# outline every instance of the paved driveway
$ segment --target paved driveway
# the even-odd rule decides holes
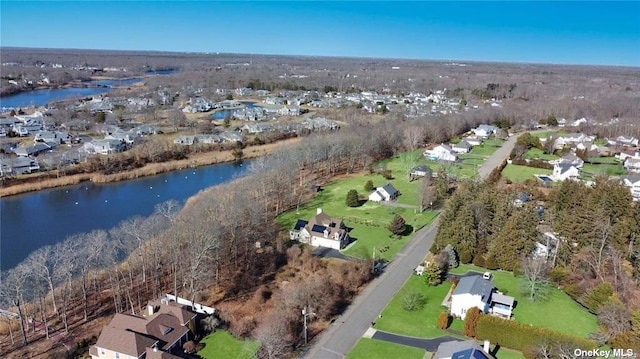
[[[373,339],[385,341],[403,345],[415,347],[424,349],[430,352],[435,352],[440,344],[444,342],[453,341],[460,341],[460,339],[453,337],[449,336],[445,336],[437,338],[431,339],[417,338],[405,336],[398,335],[380,331],[376,331],[376,333],[372,337]]]

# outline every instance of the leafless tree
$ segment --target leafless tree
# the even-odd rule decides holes
[[[258,357],[262,359],[274,359],[285,358],[289,356],[291,351],[293,340],[288,322],[284,316],[277,313],[273,313],[269,315],[258,325],[254,332],[254,336],[260,345],[258,352]]]
[[[550,286],[548,275],[549,267],[545,258],[534,256],[524,257],[522,265],[524,276],[524,282],[522,288],[523,294],[527,295],[529,299],[533,301],[544,300],[548,298]]]

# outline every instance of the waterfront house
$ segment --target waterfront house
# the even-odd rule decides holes
[[[126,147],[125,142],[119,140],[111,139],[95,139],[89,142],[84,143],[80,150],[85,153],[90,154],[97,154],[106,155],[114,153],[118,153],[124,151]]]
[[[167,359],[178,359],[181,357],[173,354],[182,353],[182,347],[189,339],[191,332],[189,328],[193,326],[196,314],[175,303],[158,305],[150,303],[145,314],[141,316],[117,313],[106,327],[104,327],[95,345],[90,348],[89,353],[92,359],[120,358]]]
[[[315,247],[323,247],[332,248],[338,250],[343,249],[349,243],[350,239],[347,229],[342,220],[337,218],[333,218],[324,213],[322,209],[318,208],[315,216],[309,220],[298,219],[290,233],[290,239],[309,244]]]
[[[182,135],[174,139],[173,143],[176,144],[181,145],[185,145],[189,146],[194,144],[198,142],[198,140],[196,136],[186,135]]]

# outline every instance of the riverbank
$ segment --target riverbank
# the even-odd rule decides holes
[[[191,154],[188,159],[171,161],[162,163],[152,163],[133,170],[107,175],[99,173],[93,173],[79,174],[54,178],[45,178],[31,182],[0,188],[0,198],[25,193],[47,189],[73,185],[88,181],[95,183],[110,183],[155,175],[181,169],[198,167],[221,163],[233,162],[234,158],[231,150],[229,151],[220,151],[199,153]],[[301,138],[297,137],[269,144],[253,146],[243,149],[243,158],[247,159],[260,157],[268,154],[281,146],[292,145],[302,140]]]

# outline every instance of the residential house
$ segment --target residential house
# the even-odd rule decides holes
[[[272,126],[268,124],[254,123],[250,123],[252,124],[247,124],[241,127],[242,131],[245,131],[250,134],[254,134],[268,132],[273,130],[273,126]]]
[[[640,141],[636,138],[632,136],[619,136],[615,139],[616,143],[626,146],[630,147],[633,146],[638,146]]]
[[[584,164],[584,160],[583,160],[572,153],[570,153],[555,161],[554,163],[559,163],[570,164],[578,168],[582,168]]]
[[[182,352],[182,345],[188,341],[191,333],[189,328],[193,326],[196,313],[187,310],[179,304],[162,304],[158,305],[150,303],[144,316],[117,313],[106,327],[104,327],[95,345],[90,348],[89,353],[92,359],[132,358],[149,359],[176,359],[181,358],[177,354]]]
[[[43,152],[50,151],[55,147],[56,143],[46,143],[38,142],[31,146],[19,146],[15,148],[13,152],[17,155],[22,157],[35,156]]]
[[[632,157],[628,157],[624,162],[624,166],[627,171],[631,172],[640,173],[640,157],[634,157],[636,156]]]
[[[185,143],[180,143],[179,138],[182,137],[193,137],[193,139],[189,138],[186,142],[190,141],[192,142],[191,144],[197,143],[204,144],[213,144],[222,142],[222,140],[219,135],[211,134],[200,134],[202,135],[188,136],[181,136],[173,141],[175,142],[173,143],[180,144],[187,144]]]
[[[457,154],[448,146],[442,144],[437,146],[431,150],[426,150],[423,155],[427,158],[431,160],[441,161],[454,162],[457,160]]]
[[[628,158],[640,158],[640,151],[638,151],[634,149],[628,149],[626,150],[621,152],[614,157],[618,158],[621,162],[625,163],[623,162]]]
[[[39,170],[40,168],[38,161],[36,159],[29,157],[20,157],[14,158],[2,157],[0,160],[0,176],[15,175],[28,174]]]
[[[588,141],[593,142],[596,138],[596,136],[588,135],[581,133],[572,133],[562,136],[558,136],[555,141],[555,145],[556,149],[561,149],[567,146],[573,146],[578,143]]]
[[[338,250],[343,249],[349,243],[350,239],[347,229],[342,220],[337,218],[333,218],[322,212],[322,209],[318,208],[316,216],[307,221],[299,218],[290,233],[290,239],[309,244],[315,247],[323,247],[332,248]]]
[[[238,132],[230,131],[224,131],[219,134],[219,136],[223,141],[224,142],[240,142],[244,139],[242,133]]]
[[[491,125],[482,124],[475,128],[470,131],[473,131],[475,135],[484,138],[486,138],[492,135],[492,134],[496,134],[499,130],[499,128],[495,126]]]
[[[507,296],[497,291],[490,279],[486,279],[479,275],[461,277],[451,296],[450,309],[451,315],[461,318],[465,317],[467,311],[472,308],[476,307],[486,314],[491,314],[507,318],[510,318],[512,314],[512,309],[515,301],[513,297]]]
[[[56,143],[58,144],[71,143],[72,136],[68,132],[58,131],[40,131],[35,134],[34,142]]]
[[[551,178],[555,181],[562,181],[570,179],[571,180],[578,180],[580,172],[578,168],[574,165],[569,163],[556,163],[554,165],[553,172]]]
[[[410,178],[432,176],[432,172],[430,168],[428,166],[424,165],[419,165],[413,168],[412,168],[409,174]]]
[[[193,145],[199,141],[196,137],[197,136],[186,135],[182,135],[174,139],[173,143],[176,144],[182,145],[186,145],[188,146]]]
[[[303,113],[302,112],[301,108],[298,106],[283,106],[281,109],[277,110],[277,114],[283,116],[299,116]]]
[[[473,146],[478,146],[482,144],[483,140],[483,138],[478,136],[467,136],[469,137],[465,137],[464,140]]]
[[[378,187],[369,195],[368,200],[376,202],[386,201],[390,201],[396,199],[399,194],[399,192],[394,186],[389,183],[381,187]]]
[[[80,150],[88,154],[99,154],[106,155],[121,152],[125,150],[126,146],[125,142],[119,140],[111,139],[95,139],[91,141],[84,143]]]
[[[471,144],[468,141],[464,140],[460,142],[451,146],[451,150],[459,154],[462,154],[470,152],[472,148]]]
[[[462,341],[457,341],[457,340],[440,343],[435,353],[433,354],[432,359],[495,359],[495,357],[490,354],[489,340],[484,342],[484,347],[481,347],[473,338],[472,340]]]
[[[640,201],[640,175],[634,175],[636,174],[632,175],[627,175],[622,177],[622,182],[625,186],[629,188],[630,191],[634,201]]]

